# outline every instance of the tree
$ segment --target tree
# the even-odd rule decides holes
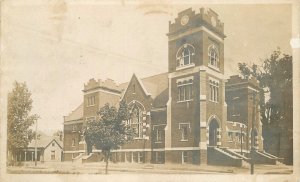
[[[104,159],[106,163],[106,167],[105,172],[107,175],[108,171],[108,163],[111,152],[111,150],[117,150],[123,145],[133,140],[134,133],[130,126],[126,125],[126,121],[130,119],[130,115],[129,113],[127,104],[121,101],[119,109],[115,107],[108,104],[101,108],[98,114],[100,119],[91,121],[87,123],[86,130],[84,133],[86,142],[88,144],[95,147],[96,149],[101,150],[104,155]]]
[[[33,102],[31,98],[31,93],[28,89],[25,83],[15,82],[13,90],[8,94],[8,100],[7,126],[8,124],[7,131],[7,142],[9,157],[8,159],[11,163],[12,157],[17,150],[22,148],[26,148],[31,141],[35,136],[35,134],[30,127],[39,117],[39,116],[35,114],[31,115],[30,114],[32,107]]]
[[[63,138],[63,131],[61,130],[56,130],[53,134],[54,137],[59,137],[59,140],[62,140]]]
[[[61,130],[56,130],[53,134],[53,136],[61,136],[63,133],[63,131]]]
[[[281,53],[280,48],[272,53],[270,57],[264,60],[263,64],[259,66],[260,65],[253,64],[250,66],[244,63],[239,63],[238,65],[241,73],[246,79],[250,76],[254,76],[259,80],[260,88],[260,108],[261,120],[263,124],[263,128],[268,129],[277,130],[276,132],[278,136],[278,145],[277,150],[280,150],[280,139],[284,133],[288,138],[292,138],[293,117],[292,118],[293,108],[292,67],[292,56]],[[270,94],[269,95],[269,99],[265,100],[266,93]],[[277,151],[278,155],[281,151]]]

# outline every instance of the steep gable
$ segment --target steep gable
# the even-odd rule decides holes
[[[144,78],[140,79],[134,74],[133,75],[130,81],[125,83],[121,84],[123,88],[126,88],[123,93],[121,101],[124,97],[124,95],[129,91],[127,90],[131,88],[131,94],[133,91],[131,87],[133,87],[133,81],[135,85],[139,85],[145,96],[149,96],[153,99],[154,103],[153,107],[161,107],[165,105],[168,99],[168,73],[162,73],[160,74],[159,74]],[[138,87],[134,86],[136,87],[135,89]]]
[[[143,83],[134,73],[133,75],[125,90],[121,99],[122,100],[130,95],[136,95],[141,94],[146,97],[148,97],[152,95],[148,92]]]

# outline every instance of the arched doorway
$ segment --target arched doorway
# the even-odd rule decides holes
[[[218,133],[218,131],[219,125],[216,119],[214,119],[210,122],[209,127],[209,146],[217,146],[218,138],[217,139]]]

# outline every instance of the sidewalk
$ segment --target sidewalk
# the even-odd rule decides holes
[[[249,174],[249,168],[241,168],[233,167],[217,166],[201,165],[183,164],[185,165],[177,164],[148,164],[126,163],[109,163],[108,168],[109,173],[134,173],[145,174],[149,173],[156,174],[217,174]],[[18,167],[8,167],[7,170],[8,173],[18,174],[33,173],[41,173],[70,174],[104,174],[105,170],[105,162],[85,163],[86,164],[67,162],[58,162],[56,163],[39,163],[36,167],[33,163]],[[278,165],[255,165],[255,174],[288,174],[292,173],[292,166]]]
[[[236,168],[234,167],[211,166],[205,165],[201,165],[183,164],[185,165],[177,164],[147,164],[127,163],[109,163],[109,170],[116,170],[129,171],[135,171],[155,173],[233,173]],[[101,168],[105,169],[105,163],[86,163],[88,164],[83,164],[85,167],[90,168],[97,168],[97,169]]]

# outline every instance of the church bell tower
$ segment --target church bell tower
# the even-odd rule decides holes
[[[224,25],[219,19],[217,13],[210,9],[201,8],[199,12],[195,12],[190,8],[178,13],[174,22],[169,22],[168,43],[168,49],[169,95],[169,101],[167,105],[167,115],[168,113],[166,136],[166,148],[174,148],[169,152],[173,152],[172,156],[180,155],[192,158],[193,163],[206,163],[207,149],[208,146],[221,146],[224,135],[221,130],[225,128],[226,114],[224,79],[224,37]]]

